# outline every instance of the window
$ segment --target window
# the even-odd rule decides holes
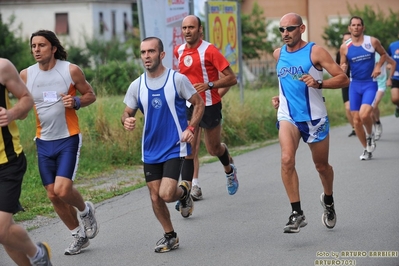
[[[55,16],[56,25],[55,26],[55,32],[56,34],[65,35],[69,34],[68,15],[68,13],[56,13]]]
[[[112,11],[112,22],[111,20],[112,26],[111,24],[112,28],[112,36],[115,37],[116,35],[116,12],[114,11]]]
[[[103,17],[103,13],[101,12],[99,12],[99,25],[100,35],[103,35],[104,33],[104,31],[108,31],[108,28],[105,22]]]

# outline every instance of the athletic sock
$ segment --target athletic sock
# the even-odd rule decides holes
[[[37,250],[36,254],[32,257],[29,258],[31,263],[35,261],[44,256],[44,254],[43,250],[36,245],[37,249]]]
[[[87,215],[88,211],[89,213],[89,209],[86,203],[85,204],[85,209],[81,212],[79,211],[80,216],[84,216]]]
[[[330,195],[325,194],[324,197],[324,203],[327,205],[332,205],[333,203],[333,197],[334,196]]]
[[[300,201],[296,202],[291,203],[293,213],[294,211],[301,215],[303,215],[303,211],[301,209],[301,205]]]
[[[198,178],[193,178],[192,182],[192,186],[196,186],[200,187],[199,183]]]

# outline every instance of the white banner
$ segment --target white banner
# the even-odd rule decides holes
[[[141,39],[152,36],[160,38],[163,42],[166,55],[162,63],[167,67],[177,69],[178,62],[176,60],[173,56],[173,51],[174,47],[183,43],[184,43],[184,39],[182,35],[181,26],[182,21],[185,16],[189,15],[189,0],[141,0],[141,23],[145,26],[141,28]]]

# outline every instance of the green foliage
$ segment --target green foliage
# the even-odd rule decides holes
[[[350,16],[358,16],[362,18],[364,22],[365,28],[365,34],[370,35],[379,39],[382,45],[387,48],[391,42],[396,41],[398,36],[399,20],[398,22],[399,13],[398,11],[394,12],[391,8],[387,16],[379,7],[377,10],[366,4],[363,9],[359,9],[356,5],[352,8],[348,3],[348,9]],[[339,49],[342,42],[342,34],[348,31],[348,22],[346,19],[344,24],[343,22],[343,18],[339,16],[339,21],[330,25],[324,29],[323,39],[324,39],[328,47],[333,47]]]
[[[3,22],[0,15],[0,57],[6,58],[10,60],[16,67],[19,71],[34,63],[33,57],[31,56],[29,46],[29,42],[22,40],[22,38],[16,36],[15,33],[21,32],[20,27],[13,29],[13,25],[15,18],[14,16],[10,17],[8,23]]]
[[[115,61],[110,61],[106,64],[98,66],[95,70],[89,69],[85,69],[86,78],[92,86],[96,93],[102,95],[124,95],[131,82],[137,78],[142,72],[142,68],[139,64],[132,60],[130,61],[117,61],[113,60]]]
[[[70,46],[68,49],[68,60],[81,67],[82,68],[86,68],[90,66],[90,58],[89,54],[85,51],[85,49],[75,46]]]
[[[91,40],[86,40],[86,48],[89,52],[89,56],[93,61],[96,67],[109,63],[111,61],[123,61],[129,58],[128,51],[126,44],[120,43],[118,39],[113,39],[109,41],[104,41],[100,39],[93,39]]]
[[[244,59],[260,58],[262,53],[267,52],[272,53],[273,49],[270,42],[267,41],[267,35],[266,28],[268,24],[263,16],[263,11],[256,2],[252,10],[251,14],[245,15],[246,14],[241,15],[242,49]]]

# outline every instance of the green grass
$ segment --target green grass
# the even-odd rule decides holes
[[[125,131],[119,121],[124,108],[123,100],[124,96],[100,96],[95,103],[78,111],[83,139],[83,145],[80,158],[76,183],[85,200],[91,200],[96,203],[116,196],[146,185],[142,182],[131,184],[118,183],[109,188],[94,188],[98,183],[98,177],[113,173],[117,169],[134,170],[141,166],[141,149],[142,115],[138,114],[138,125],[136,130],[132,132]],[[271,97],[278,94],[278,90],[274,88],[262,89],[245,89],[243,102],[241,101],[239,87],[233,87],[223,99],[223,126],[222,139],[229,147],[233,155],[237,154],[250,149],[264,145],[269,140],[277,140],[276,117],[276,111],[271,104]],[[24,178],[20,200],[26,211],[18,214],[14,217],[17,221],[31,219],[37,215],[54,216],[53,209],[47,197],[38,172],[36,153],[36,148],[33,140],[35,133],[36,122],[32,110],[27,119],[17,122],[20,129],[22,144],[28,160],[28,168]],[[323,90],[329,115],[331,126],[343,125],[347,123],[341,94],[341,90]],[[394,108],[390,101],[390,92],[388,89],[380,105],[381,116],[393,114]],[[207,153],[202,143],[200,153],[201,157]],[[251,147],[245,150],[240,147]],[[83,183],[86,186],[78,186]]]

